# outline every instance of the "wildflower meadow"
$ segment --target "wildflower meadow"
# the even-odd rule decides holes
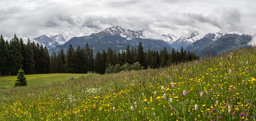
[[[123,72],[116,74],[112,74],[100,75],[96,74],[75,79],[63,80],[62,83],[38,86],[0,89],[0,120],[92,120],[96,121],[111,120],[177,120],[179,121],[184,120],[220,121],[235,120],[248,120],[252,121],[256,120],[256,48],[252,47],[247,49],[242,49],[214,57],[210,57],[187,63],[183,63],[166,68],[127,72]]]

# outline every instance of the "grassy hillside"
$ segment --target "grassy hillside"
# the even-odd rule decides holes
[[[235,52],[227,54],[217,57],[213,57],[198,61],[178,65],[163,69],[126,72],[117,74],[85,76],[79,79],[69,80],[58,84],[39,87],[4,89],[0,90],[0,120],[190,120],[233,120],[256,120],[256,78],[256,48],[251,48],[244,50],[239,50]]]
[[[26,75],[26,78],[28,83],[28,87],[34,87],[46,85],[50,85],[54,83],[61,82],[65,81],[65,80],[81,78],[79,77],[84,76],[86,75],[82,74],[63,74],[59,73],[61,74],[42,74]],[[14,87],[15,80],[17,80],[17,76],[0,76],[0,90],[5,89],[10,89]]]

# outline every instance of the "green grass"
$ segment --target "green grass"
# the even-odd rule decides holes
[[[256,62],[256,48],[249,48],[236,51],[232,53],[224,54],[218,57],[212,57],[193,62],[176,65],[161,69],[126,72],[116,74],[98,75],[89,75],[72,80],[67,80],[62,83],[55,83],[44,86],[36,86],[4,89],[0,90],[0,120],[95,120],[160,120],[188,120],[186,121],[199,120],[205,121],[212,120],[249,120],[254,121],[256,117]],[[198,105],[198,110],[195,109],[195,105]]]
[[[34,87],[41,86],[50,85],[54,83],[62,82],[67,80],[80,78],[81,77],[86,75],[84,74],[67,74],[57,73],[55,74],[40,74],[26,75],[27,83],[28,83],[28,87]],[[10,89],[14,87],[15,80],[17,80],[17,76],[0,76],[0,90],[5,89]]]

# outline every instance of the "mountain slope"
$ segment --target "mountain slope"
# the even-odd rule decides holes
[[[210,46],[210,44],[211,44],[218,39],[223,36],[227,34],[226,32],[217,32],[215,33],[209,33],[205,35],[202,39],[198,40],[191,44],[187,46],[186,50],[189,50],[194,52],[197,53],[201,52],[202,47],[206,46]]]
[[[229,34],[227,34],[221,37],[216,40],[214,40],[215,36],[212,36],[210,33],[203,38],[192,44],[188,46],[187,50],[195,52],[197,55],[202,56],[209,55],[207,54],[216,55],[222,53],[227,52],[241,48],[245,48],[249,47],[248,43],[251,41],[252,37],[248,35]]]
[[[47,35],[43,35],[35,38],[33,40],[41,45],[43,45],[47,47],[49,49],[53,48],[60,45],[64,44],[66,41],[65,37],[61,36],[63,35],[57,34],[59,35],[55,35],[48,37]]]
[[[172,39],[173,39],[174,40],[172,40],[170,45],[174,47],[175,49],[180,50],[182,46],[185,50],[190,44],[191,44],[202,38],[198,31],[196,31],[192,33],[191,34],[189,37],[181,37],[176,40],[175,40],[172,38],[177,38],[174,36],[169,37]]]
[[[128,44],[130,47],[137,47],[141,41],[144,48],[144,50],[148,50],[150,48],[153,50],[159,51],[163,49],[165,46],[169,52],[172,48],[172,46],[161,40],[146,39],[140,38],[144,35],[139,31],[126,30],[120,27],[113,27],[105,29],[105,30],[98,33],[91,34],[90,36],[78,37],[74,37],[64,44],[56,47],[50,50],[50,53],[55,52],[59,52],[62,48],[65,52],[71,43],[74,48],[76,48],[79,46],[84,47],[88,42],[89,46],[92,46],[94,50],[94,54],[99,51],[106,50],[109,48],[115,49],[117,53],[121,50],[127,49],[126,48]]]

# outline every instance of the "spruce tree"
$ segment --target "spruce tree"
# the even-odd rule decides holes
[[[4,75],[4,71],[7,64],[7,50],[5,41],[2,36],[1,34],[0,41],[0,76],[3,75]]]
[[[124,63],[126,63],[132,64],[133,62],[132,63],[133,60],[131,55],[132,55],[130,51],[130,49],[129,45],[127,45],[126,52],[126,62]]]
[[[35,72],[35,65],[34,54],[33,45],[31,44],[29,38],[27,44],[27,45],[24,46],[23,53],[23,59],[24,57],[23,66],[24,72],[27,74],[34,74]]]
[[[74,71],[75,67],[75,61],[74,58],[75,60],[74,56],[75,58],[74,53],[75,53],[74,50],[73,46],[70,44],[67,52],[67,72],[70,73],[74,73],[75,69]]]
[[[23,59],[21,45],[19,40],[15,34],[14,37],[10,43],[8,56],[8,62],[9,74],[13,74],[14,75],[18,73],[16,72],[18,72],[20,68],[22,68],[23,63]]]
[[[18,86],[27,86],[27,83],[24,71],[21,69],[19,69],[17,76],[17,81],[16,79],[15,87]]]
[[[105,72],[105,66],[102,55],[100,52],[98,52],[95,57],[94,64],[94,68],[96,73],[104,74]]]
[[[64,51],[65,50],[61,49],[60,54],[59,52],[57,59],[58,57],[59,62],[61,63],[61,67],[58,69],[60,69],[60,73],[65,73],[66,71],[66,61]]]
[[[137,60],[144,68],[146,68],[145,59],[143,49],[142,42],[140,42],[138,46]]]

